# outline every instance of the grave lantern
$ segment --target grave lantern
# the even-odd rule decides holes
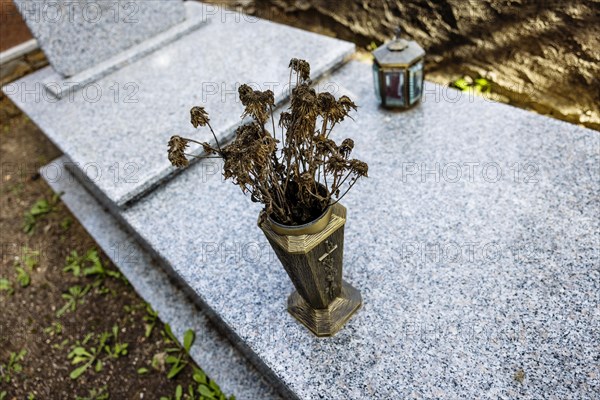
[[[373,65],[374,83],[376,95],[383,106],[391,108],[408,108],[414,105],[421,99],[423,87],[425,50],[417,42],[400,38],[401,32],[399,28],[396,32],[396,38],[373,51],[374,61]]]

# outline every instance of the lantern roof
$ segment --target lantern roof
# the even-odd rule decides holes
[[[383,67],[408,67],[416,61],[425,56],[425,50],[415,41],[398,38],[384,44],[372,52],[377,64]]]

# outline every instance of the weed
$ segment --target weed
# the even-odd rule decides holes
[[[473,79],[467,76],[455,81],[450,85],[464,92],[468,91],[472,91],[476,94],[488,94],[492,91],[492,86],[491,82],[484,78]]]
[[[64,339],[60,344],[53,344],[52,347],[54,349],[60,350],[64,349],[64,348],[69,342],[69,340],[68,339]]]
[[[166,349],[167,356],[166,361],[171,367],[167,375],[167,379],[171,379],[178,375],[188,364],[189,352],[192,345],[195,339],[195,333],[191,330],[187,330],[184,334],[184,342],[182,347],[174,335],[169,325],[165,324],[163,332],[162,332],[165,342],[174,346]]]
[[[73,223],[73,219],[69,217],[65,217],[60,223],[60,226],[63,231],[67,231],[72,225]]]
[[[145,337],[149,338],[156,324],[158,316],[158,313],[152,309],[152,307],[148,304],[146,304],[146,315],[142,318],[145,322]]]
[[[107,332],[103,332],[96,336],[95,346],[87,347],[87,343],[94,337],[93,333],[87,334],[81,342],[77,342],[68,355],[67,358],[72,360],[71,365],[82,364],[70,373],[70,379],[77,379],[89,368],[94,366],[95,372],[99,372],[103,369],[104,363],[102,355],[106,354],[105,358],[111,358],[115,359],[128,354],[128,343],[123,343],[118,341],[118,326],[114,325],[112,329],[112,333]]]
[[[17,276],[16,278],[22,288],[28,287],[31,281],[30,275],[28,273],[24,268],[20,267],[16,267]]]
[[[51,336],[62,334],[63,327],[61,323],[59,322],[53,322],[51,325],[43,330],[44,332],[45,333]]]
[[[88,391],[88,395],[85,397],[76,396],[76,400],[108,400],[110,395],[109,394],[107,390],[107,386],[105,386],[98,389],[93,389]]]
[[[88,276],[95,277],[92,287],[96,288],[99,294],[107,294],[110,290],[106,288],[100,287],[104,282],[107,277],[109,277],[127,282],[121,273],[117,271],[105,268],[100,258],[96,249],[89,249],[84,256],[78,255],[77,251],[73,250],[66,260],[67,264],[63,269],[64,272],[71,272],[75,277]]]
[[[0,382],[11,383],[11,374],[16,373],[20,373],[23,368],[21,364],[27,352],[26,350],[22,349],[17,353],[11,352],[9,358],[8,364],[0,364]]]
[[[19,266],[29,268],[27,269],[32,270],[38,265],[39,261],[40,252],[31,249],[26,246],[21,249],[21,258],[19,261],[15,262],[15,266]]]
[[[193,395],[192,385],[188,388],[190,393],[190,400],[199,399],[197,400],[206,399],[231,400],[235,400],[235,396],[233,394],[227,398],[223,393],[221,389],[217,383],[206,376],[206,374],[201,370],[197,368],[194,368],[193,379],[197,384],[196,392],[201,396],[195,397]]]
[[[80,343],[77,343],[70,352],[67,357],[68,359],[72,359],[71,363],[74,365],[84,363],[69,374],[71,379],[76,379],[80,376],[90,367],[95,363],[94,371],[98,372],[102,370],[103,364],[99,357],[106,342],[110,336],[107,332],[105,332],[99,335],[97,346],[86,348],[84,346],[87,338]]]
[[[33,234],[37,223],[41,218],[52,212],[57,204],[61,194],[55,194],[50,201],[43,199],[37,200],[31,208],[30,210],[25,213],[24,218],[25,219],[23,228],[25,233],[29,234]]]
[[[202,370],[195,368],[193,376],[195,383],[188,386],[188,390],[185,397],[186,400],[202,400],[206,399],[215,400],[235,400],[235,396],[226,397],[218,385],[214,381],[209,379]],[[169,396],[168,397],[164,396],[160,397],[160,400],[183,400],[183,389],[181,385],[178,385],[173,397]]]
[[[111,347],[109,344],[105,345],[105,350],[111,358],[118,358],[124,356],[128,354],[128,343],[122,343],[118,341],[118,327],[116,324],[112,329],[112,338],[114,341],[114,345]]]
[[[12,286],[12,282],[6,278],[0,278],[0,292],[6,291],[9,294],[7,295],[12,295],[14,292],[14,290]]]
[[[83,304],[84,301],[83,298],[89,291],[91,287],[89,284],[82,288],[80,285],[76,285],[69,288],[67,293],[62,294],[63,299],[67,300],[66,304],[56,313],[57,317],[61,317],[63,315],[68,311],[74,312],[77,308],[78,305]]]

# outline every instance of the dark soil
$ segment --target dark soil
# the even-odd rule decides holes
[[[107,277],[99,287],[88,292],[74,312],[68,312],[57,318],[57,312],[66,302],[62,295],[75,285],[83,287],[96,281],[93,277],[75,276],[70,272],[63,272],[67,256],[75,250],[80,256],[97,247],[93,240],[59,200],[49,213],[37,219],[31,234],[24,233],[24,216],[38,200],[45,199],[52,204],[53,193],[37,172],[38,168],[58,156],[59,152],[33,123],[22,115],[7,122],[3,121],[0,152],[2,161],[0,215],[1,249],[0,277],[10,280],[14,293],[0,290],[0,399],[26,399],[31,393],[37,399],[73,399],[77,397],[102,398],[89,396],[89,391],[105,388],[111,399],[158,399],[162,396],[173,396],[179,383],[186,389],[192,382],[192,369],[189,365],[173,380],[166,379],[167,371],[156,370],[150,365],[153,357],[164,352],[167,346],[162,338],[163,324],[158,320],[149,338],[145,338],[145,325],[146,305],[129,284],[121,279]],[[76,368],[67,357],[72,347],[91,333],[110,332],[116,324],[119,330],[117,341],[128,344],[128,354],[114,360],[103,354],[104,367],[99,373],[90,368],[78,379],[71,379],[68,374]],[[20,372],[6,370],[11,354],[26,350]],[[29,285],[22,288],[17,279],[17,267],[22,267],[30,277]],[[115,270],[105,255],[99,252],[103,264],[107,269]],[[137,375],[138,368],[148,368],[149,374]],[[26,265],[26,259],[34,260],[36,265],[30,268]],[[63,327],[58,333],[56,324]],[[93,346],[94,339],[87,346]],[[10,382],[5,381],[10,374]]]

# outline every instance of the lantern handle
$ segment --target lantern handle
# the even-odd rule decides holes
[[[400,39],[402,34],[402,29],[399,25],[395,30],[394,32],[395,36],[395,39]]]

